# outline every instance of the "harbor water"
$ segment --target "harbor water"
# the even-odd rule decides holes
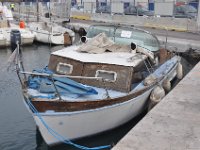
[[[62,144],[57,145],[50,147],[46,145],[41,136],[31,115],[26,108],[23,102],[23,97],[21,91],[21,86],[16,73],[13,66],[8,70],[8,64],[7,62],[12,52],[11,52],[10,48],[0,48],[0,61],[1,59],[0,67],[1,71],[0,72],[0,118],[1,121],[0,126],[0,150],[76,150],[76,148]],[[37,68],[44,68],[48,63],[49,57],[51,52],[62,48],[62,46],[58,46],[50,47],[49,45],[45,45],[38,43],[36,43],[31,46],[22,47],[22,51],[23,63],[26,71],[31,71]],[[104,145],[114,145],[140,120],[145,113],[135,119],[124,125],[116,129],[106,132],[102,134],[82,139],[74,142],[85,146],[94,147]],[[185,75],[192,67],[185,59],[184,61]]]

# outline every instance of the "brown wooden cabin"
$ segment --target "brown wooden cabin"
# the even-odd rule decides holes
[[[127,92],[131,91],[131,87],[133,83],[134,81],[135,83],[137,77],[135,75],[136,71],[138,77],[138,72],[144,70],[145,66],[143,61],[141,59],[141,62],[135,67],[129,66],[125,66],[113,64],[96,63],[84,62],[70,58],[54,55],[52,54],[50,58],[48,68],[53,71],[57,74],[69,75],[76,76],[97,77],[102,77],[106,80],[102,81],[103,80],[80,79],[73,79],[79,82],[88,85],[119,91],[123,92]]]

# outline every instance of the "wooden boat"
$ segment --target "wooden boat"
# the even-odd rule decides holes
[[[81,41],[85,42],[78,45],[71,46],[61,50],[52,53],[49,61],[48,68],[41,70],[36,70],[33,72],[20,72],[30,76],[22,83],[23,87],[24,102],[31,114],[32,114],[42,136],[47,144],[51,145],[56,143],[63,142],[63,138],[68,140],[76,139],[100,133],[117,127],[127,122],[142,112],[146,106],[149,97],[156,86],[161,86],[164,81],[170,81],[174,79],[178,73],[177,69],[180,64],[180,57],[177,56],[160,48],[158,41],[154,36],[147,32],[133,28],[122,27],[118,26],[92,26],[87,33],[87,38],[83,37]],[[111,39],[115,39],[114,43]],[[62,138],[58,138],[60,134]],[[160,60],[157,63],[156,59]],[[135,43],[131,44],[130,41]]]
[[[40,42],[53,44],[56,45],[61,45],[63,44],[70,45],[74,42],[75,38],[75,33],[71,30],[60,26],[52,23],[42,22],[33,22],[29,24],[30,30],[35,33],[35,40]]]

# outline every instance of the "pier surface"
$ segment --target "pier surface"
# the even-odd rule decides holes
[[[162,101],[158,104],[121,140],[112,150],[200,150],[200,61],[178,84]]]

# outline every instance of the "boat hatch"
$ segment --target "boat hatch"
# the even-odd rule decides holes
[[[63,74],[71,74],[73,70],[73,66],[70,64],[68,64],[60,62],[57,64],[56,70],[58,73]]]
[[[101,70],[97,70],[96,73],[95,77],[101,77],[106,81],[111,82],[115,82],[117,77],[117,73],[112,71]]]

